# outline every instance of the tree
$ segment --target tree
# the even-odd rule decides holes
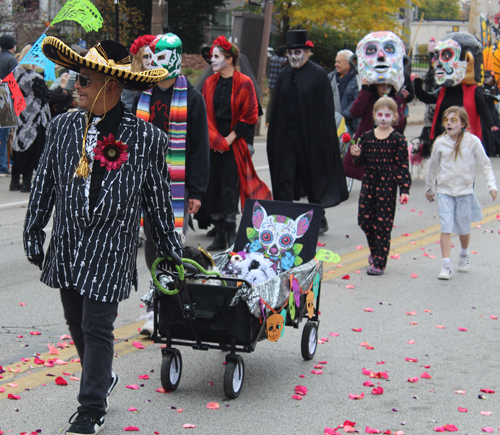
[[[43,32],[44,28],[48,23],[42,23],[37,1],[23,0],[12,0],[10,1],[0,0],[0,33],[6,32],[14,34],[18,39],[18,46],[21,47],[28,42],[34,42],[37,38]]]
[[[462,16],[461,11],[461,7],[460,0],[420,0],[419,11],[419,15],[425,13],[424,20],[460,20]]]
[[[203,26],[210,23],[215,24],[214,16],[218,8],[222,7],[226,4],[226,0],[168,0],[168,24],[167,31],[174,33],[179,36],[183,43],[183,51],[187,53],[198,53],[203,40]]]
[[[129,7],[125,2],[119,2],[119,34],[120,38],[119,42],[128,48],[139,34],[149,33],[149,28],[146,33],[142,27],[143,17],[143,12],[135,7]],[[94,3],[103,18],[103,27],[97,31],[91,31],[84,36],[84,39],[87,39],[88,46],[92,46],[99,41],[109,39],[115,39],[116,30],[115,19],[115,6],[113,0],[96,0]]]
[[[281,37],[281,44],[286,43],[286,34],[289,29],[296,28],[303,28],[310,29],[314,26],[326,26],[350,36],[359,38],[371,32],[379,30],[389,30],[402,34],[402,27],[398,21],[398,15],[400,8],[406,7],[406,0],[293,0],[274,0],[274,19]]]

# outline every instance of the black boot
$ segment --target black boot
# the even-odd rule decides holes
[[[209,237],[215,237],[216,233],[216,229],[215,227],[213,228],[206,233],[206,236]]]
[[[329,229],[329,228],[325,213],[324,215],[323,213],[320,229],[318,235],[319,236],[323,236]]]
[[[19,191],[21,188],[21,184],[19,180],[20,179],[16,179],[12,178],[11,181],[9,189],[11,191]]]
[[[216,229],[215,237],[213,243],[209,246],[207,248],[208,251],[219,251],[227,249],[228,245],[227,244],[227,240],[224,222],[215,222],[215,231]]]
[[[22,192],[29,193],[30,191],[30,183],[28,183],[23,180],[22,184],[20,186],[20,191]]]
[[[236,229],[236,223],[234,222],[227,222],[225,223],[228,246],[229,247],[231,247],[235,242],[237,236]]]

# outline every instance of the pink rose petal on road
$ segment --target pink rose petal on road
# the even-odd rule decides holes
[[[22,398],[18,395],[8,394],[7,398],[13,400],[19,400]]]
[[[485,427],[481,429],[483,431],[489,433],[491,433],[495,430],[491,427]]]
[[[0,393],[4,393],[5,392],[5,388],[1,387],[0,388]]]
[[[363,247],[361,244],[360,246],[356,246],[356,250],[362,250],[363,248]]]
[[[328,427],[327,426],[324,430],[324,435],[340,435],[338,431],[337,433],[336,430],[332,428]]]
[[[316,375],[320,375],[324,373],[323,372],[322,370],[312,370],[311,373]]]
[[[215,402],[209,402],[208,404],[207,402],[206,408],[209,409],[219,409],[220,407],[219,403]]]
[[[410,362],[418,362],[418,359],[412,358],[405,358],[405,361]]]
[[[418,322],[410,322],[410,325],[418,325]]]
[[[497,320],[498,318],[498,317],[494,315],[490,315],[490,318],[494,320]]]
[[[130,384],[132,385],[127,385],[126,388],[134,390],[138,390],[139,388],[140,387],[136,384]]]
[[[381,431],[377,429],[371,428],[367,426],[365,429],[365,432],[369,434],[381,434]]]
[[[356,432],[356,429],[352,426],[348,425],[344,425],[343,428],[344,432],[347,433],[352,433]]]
[[[467,332],[467,328],[461,327],[459,327],[458,330],[463,332]]]
[[[371,308],[365,308],[364,311],[367,312],[373,312],[373,309]]]
[[[359,274],[361,274],[361,271],[360,270],[356,270],[355,272],[354,270],[354,273]]]
[[[123,429],[125,431],[140,431],[138,427],[132,426],[128,426]]]
[[[432,376],[426,372],[423,372],[420,376],[421,378],[430,379],[432,378]]]
[[[350,284],[349,284],[344,287],[347,289],[354,289],[354,285]]]
[[[133,407],[132,407],[128,409],[128,411],[133,412],[138,411],[138,409]]]
[[[418,377],[410,377],[412,378],[408,378],[408,382],[413,383],[419,382],[418,381]]]
[[[415,344],[415,340],[409,340],[411,341],[407,341],[407,344]]]
[[[137,348],[138,349],[143,349],[145,348],[143,344],[138,342],[132,342],[133,346]]]
[[[465,394],[465,390],[457,390],[456,389],[455,394],[463,394],[461,395]]]
[[[342,278],[342,279],[347,280],[351,279],[350,278],[350,276],[348,275],[344,275]]]
[[[391,255],[390,258],[399,260],[400,259],[400,255],[398,254],[394,254],[396,255]]]
[[[445,329],[445,326],[441,325],[437,325],[436,328],[439,329]]]
[[[362,328],[352,328],[351,327],[352,331],[357,332],[362,332]]]
[[[6,385],[12,388],[14,388],[18,387],[18,384],[17,383],[9,383]]]
[[[299,395],[295,394],[293,396],[292,394],[292,399],[297,400],[302,400],[303,397]]]
[[[445,425],[444,426],[445,430],[449,432],[457,432],[458,430],[458,429],[455,425],[451,424],[447,424]]]
[[[326,364],[329,362],[325,361],[319,361],[318,364]]]
[[[71,340],[71,336],[67,335],[62,335],[60,338],[60,340],[65,340],[67,339]]]
[[[442,426],[437,426],[439,427],[434,427],[434,429],[433,430],[437,432],[444,432],[446,431],[444,427]]]
[[[374,385],[374,383],[369,380],[368,380],[364,382],[363,385],[364,386],[369,387],[373,387]]]
[[[481,411],[480,414],[483,415],[488,416],[492,414],[492,412],[488,411]]]
[[[409,276],[411,276],[411,278],[418,278],[418,275],[415,273],[413,273]]]
[[[183,412],[183,408],[181,408],[175,411],[178,413],[182,413]]]
[[[30,333],[29,331],[30,335],[41,335],[41,332],[37,331],[30,331]]]
[[[365,368],[362,369],[362,374],[365,375],[369,376],[369,374],[370,376],[373,372]]]
[[[68,382],[63,378],[59,376],[55,380],[56,385],[63,386],[69,385],[68,384]]]
[[[466,408],[458,407],[458,411],[464,413],[468,412],[468,409]]]
[[[375,395],[379,395],[383,394],[384,390],[381,386],[374,388],[371,392],[371,394]]]
[[[478,252],[476,251],[471,251],[472,254],[478,254]]]
[[[317,369],[322,369],[325,367],[322,365],[316,364],[318,365],[314,365],[314,368]]]
[[[333,332],[334,333],[329,333],[329,335],[335,337],[339,336],[339,333]]]
[[[139,375],[138,379],[139,378],[140,379],[147,380],[149,379],[149,375],[145,374],[143,375]]]
[[[162,387],[159,388],[155,390],[155,391],[162,394],[166,394],[171,392],[172,391],[167,391]]]
[[[186,428],[196,428],[196,425],[192,424],[185,424],[181,427]]]
[[[364,393],[358,394],[360,395],[356,394],[353,394],[349,393],[349,399],[354,400],[359,400],[364,398]]]

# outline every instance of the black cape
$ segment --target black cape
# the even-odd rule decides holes
[[[279,200],[278,179],[281,162],[281,152],[283,141],[286,135],[286,118],[292,74],[295,71],[297,81],[302,134],[308,158],[300,172],[310,177],[310,182],[324,207],[332,207],[348,199],[349,195],[339,147],[335,121],[335,113],[332,88],[326,73],[323,68],[311,61],[307,61],[305,65],[296,71],[289,65],[283,69],[278,77],[273,97],[267,140],[267,150],[274,198]],[[301,181],[297,180],[295,188],[297,200],[304,191]]]

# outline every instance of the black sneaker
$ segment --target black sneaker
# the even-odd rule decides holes
[[[101,418],[97,417],[89,411],[84,411],[80,412],[77,412],[71,416],[69,422],[71,425],[65,435],[93,435],[98,433],[104,426],[104,416],[100,417]]]
[[[108,387],[107,393],[105,399],[105,407],[106,411],[108,410],[109,406],[109,399],[112,394],[116,391],[116,388],[119,383],[120,380],[117,374],[112,371],[111,374],[111,380],[109,388]]]

